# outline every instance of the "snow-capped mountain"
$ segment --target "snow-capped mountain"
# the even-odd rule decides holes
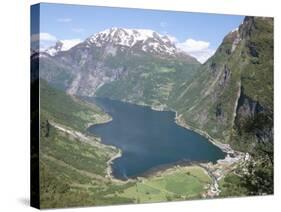
[[[59,87],[65,89],[68,93],[77,95],[90,96],[96,95],[97,90],[104,90],[101,92],[106,92],[113,88],[107,86],[115,86],[115,82],[124,83],[124,89],[132,91],[132,96],[151,95],[145,94],[147,86],[157,90],[159,86],[168,90],[166,98],[168,98],[168,94],[171,90],[170,86],[179,84],[193,74],[199,63],[195,58],[190,56],[177,48],[169,38],[151,30],[142,29],[111,28],[97,33],[69,49],[65,50],[63,42],[57,42],[55,45],[40,53],[40,69],[41,77]],[[140,79],[143,78],[143,81],[139,81],[135,84],[135,79]],[[131,87],[125,88],[127,82]],[[170,80],[171,77],[176,81]]]
[[[87,47],[91,47],[93,45],[97,47],[102,47],[107,45],[111,45],[127,47],[132,48],[140,48],[143,52],[157,53],[171,55],[175,54],[179,51],[174,44],[169,38],[168,36],[164,35],[164,36],[154,31],[146,29],[134,29],[118,28],[114,27],[114,28],[107,29],[92,36],[87,39],[86,42],[88,44]]]
[[[181,50],[177,48],[172,40],[166,35],[162,35],[152,30],[146,29],[134,29],[120,28],[115,27],[96,33],[88,38],[83,42],[78,43],[78,42],[73,45],[69,45],[63,41],[57,41],[56,44],[40,52],[42,53],[46,53],[51,56],[55,56],[60,52],[67,51],[74,47],[79,46],[79,48],[103,48],[112,47],[120,49],[120,51],[124,51],[128,50],[135,51],[140,51],[150,53],[161,56],[174,56],[177,54],[182,56],[187,54]]]

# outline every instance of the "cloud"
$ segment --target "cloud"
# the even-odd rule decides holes
[[[190,38],[185,41],[181,43],[178,43],[178,46],[184,50],[188,52],[195,52],[200,51],[205,49],[209,49],[208,48],[210,44],[211,43],[204,41],[200,41],[200,40],[198,41]]]
[[[31,37],[31,41],[33,42],[40,41],[38,40],[43,41],[56,41],[57,39],[56,37],[48,33],[42,32],[44,33],[37,34],[33,34]]]
[[[186,39],[184,42],[180,42],[176,37],[171,35],[164,31],[163,34],[169,38],[171,42],[175,44],[175,46],[188,54],[196,58],[199,62],[203,63],[207,61],[215,52],[215,50],[211,48],[210,47],[210,43],[206,41],[198,40],[197,40],[190,38]]]
[[[72,19],[70,18],[60,18],[56,20],[59,22],[64,23],[68,23],[72,21]]]
[[[199,62],[203,63],[215,53],[215,50],[210,48],[210,43],[206,41],[197,40],[191,39],[193,38],[189,38],[182,42],[178,42],[177,41],[176,46],[190,55],[196,58]]]
[[[66,40],[61,40],[62,44],[63,42],[62,51],[65,51],[71,48],[81,42],[83,41],[80,39],[68,39]]]
[[[42,51],[43,51],[52,46],[54,46],[59,39],[49,33],[44,32],[44,33],[37,34],[33,34],[31,37],[31,42],[34,43],[39,43],[40,49]],[[65,51],[71,48],[81,42],[82,42],[82,40],[78,38],[73,38],[75,39],[68,39],[60,40],[63,44],[62,50]],[[41,42],[38,42],[39,41]]]
[[[57,40],[56,36],[52,35],[51,34],[46,32],[41,32],[43,33],[35,34],[31,35],[31,44],[35,50],[36,49],[44,50],[50,46],[54,45]]]

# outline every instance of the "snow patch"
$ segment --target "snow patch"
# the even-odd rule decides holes
[[[109,43],[122,46],[131,48],[137,44],[143,45],[141,47],[142,51],[151,51],[164,53],[169,54],[174,54],[177,48],[175,46],[168,36],[164,36],[152,30],[146,29],[137,29],[119,28],[115,27],[108,29],[104,30],[95,34],[86,40],[89,45],[94,45],[98,47],[103,47],[101,46],[106,45]]]
[[[52,56],[56,55],[58,51],[54,48],[52,47],[48,49],[45,51],[45,52]]]

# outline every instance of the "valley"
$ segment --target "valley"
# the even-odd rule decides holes
[[[273,18],[246,17],[238,28],[227,34],[213,56],[202,65],[193,57],[178,49],[169,38],[153,31],[121,28],[112,28],[98,33],[64,52],[58,45],[43,52],[35,52],[32,56],[34,63],[39,61],[40,80],[40,178],[42,182],[40,188],[42,208],[90,205],[98,205],[155,202],[218,197],[226,197],[273,194]],[[127,172],[129,167],[133,170],[129,176],[124,177],[120,171],[123,165]],[[107,99],[108,105],[99,105],[93,98]],[[138,115],[129,112],[132,107],[141,111]],[[152,168],[156,168],[142,177],[141,173]],[[134,142],[141,143],[146,147],[142,149],[140,145],[131,146]],[[125,105],[119,110],[109,105]],[[147,166],[145,159],[157,163]],[[163,114],[169,116],[169,125],[166,121]],[[171,165],[157,169],[157,165]],[[185,163],[177,163],[182,159],[186,159]],[[130,127],[124,124],[124,119],[128,122]],[[144,133],[136,129],[147,129]],[[161,143],[150,143],[154,139]],[[178,142],[178,150],[173,142]],[[132,120],[140,120],[140,122],[129,122]],[[144,152],[138,155],[137,150]],[[149,119],[149,123],[141,122]],[[134,149],[135,155],[130,154]],[[135,131],[135,135],[128,133]]]
[[[209,188],[211,181],[207,173],[203,169],[196,165],[192,166],[175,166],[167,167],[158,171],[150,176],[124,180],[117,179],[111,175],[111,164],[116,158],[120,157],[120,150],[113,146],[102,144],[100,138],[88,134],[85,130],[79,131],[76,125],[69,125],[65,126],[61,121],[56,119],[56,115],[55,111],[64,107],[71,108],[75,108],[78,110],[64,110],[64,116],[71,117],[79,112],[87,110],[89,114],[99,114],[102,119],[94,119],[89,120],[91,123],[100,124],[110,120],[107,115],[100,110],[96,110],[96,106],[79,99],[73,100],[72,96],[67,95],[60,91],[49,86],[43,81],[41,81],[41,98],[55,98],[49,95],[51,93],[57,97],[57,107],[51,109],[47,107],[41,110],[40,125],[41,130],[40,139],[40,164],[41,194],[42,208],[84,205],[96,205],[147,202],[154,202],[170,200],[181,200],[200,197]],[[86,127],[87,124],[82,117],[77,117]],[[178,183],[178,189],[172,187],[173,183]]]

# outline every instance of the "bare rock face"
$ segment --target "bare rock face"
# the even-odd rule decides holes
[[[256,114],[264,111],[264,109],[257,100],[256,102],[249,97],[244,94],[244,90],[242,87],[241,92],[238,102],[237,111],[237,117],[244,117],[242,118],[249,117],[254,117]]]

